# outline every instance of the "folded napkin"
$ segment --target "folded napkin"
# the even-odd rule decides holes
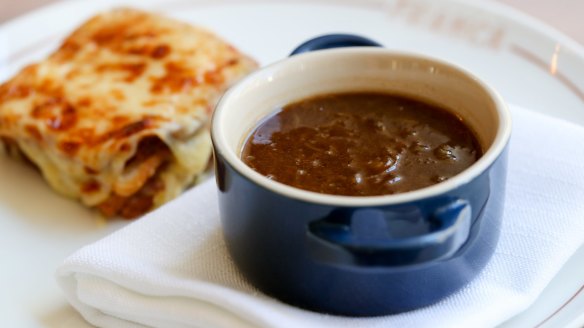
[[[371,318],[350,318],[320,314],[295,308],[264,295],[244,280],[227,253],[218,216],[217,191],[212,180],[195,187],[174,201],[105,238],[80,250],[67,259],[58,270],[57,279],[70,303],[93,325],[109,327],[280,327],[493,327],[527,308],[569,258],[584,242],[584,128],[520,108],[512,108],[514,126],[510,150],[506,206],[499,244],[493,257],[481,274],[465,288],[435,305],[402,314]]]

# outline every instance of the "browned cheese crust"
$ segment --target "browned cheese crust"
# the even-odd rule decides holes
[[[10,80],[0,85],[0,136],[10,153],[18,152],[37,166],[50,185],[60,193],[81,200],[85,205],[98,208],[107,216],[135,217],[175,197],[206,168],[211,150],[207,127],[215,103],[228,86],[257,67],[256,63],[230,45],[208,31],[164,17],[132,9],[115,9],[92,18],[67,37],[59,49],[42,62],[26,67]]]

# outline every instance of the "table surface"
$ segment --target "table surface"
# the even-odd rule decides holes
[[[580,20],[584,13],[584,1],[580,0],[488,0],[505,3],[522,11],[536,17],[570,36],[577,41],[584,44],[584,29],[581,24]],[[36,8],[51,3],[58,1],[56,0],[0,0],[0,24],[4,22]]]

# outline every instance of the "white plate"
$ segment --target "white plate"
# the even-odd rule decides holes
[[[294,47],[310,37],[331,32],[345,32],[361,34],[377,40],[388,48],[421,52],[452,61],[469,69],[497,88],[508,101],[541,112],[584,125],[584,48],[558,32],[522,14],[492,2],[453,0],[438,1],[424,0],[361,1],[357,0],[320,0],[287,2],[262,0],[169,0],[125,0],[126,4],[163,12],[179,19],[210,28],[265,64],[284,58]],[[103,224],[94,214],[72,201],[59,197],[46,186],[38,173],[11,160],[0,157],[0,327],[77,327],[87,325],[67,304],[55,283],[53,273],[60,262],[75,250],[123,226],[125,222]],[[68,32],[95,12],[121,2],[116,0],[62,1],[0,26],[0,81],[7,79],[25,64],[45,57]],[[561,270],[534,305],[502,326],[529,327],[583,326],[584,319],[584,251],[582,247]]]

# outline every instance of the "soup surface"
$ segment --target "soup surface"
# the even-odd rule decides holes
[[[459,173],[477,161],[483,152],[473,132],[456,116],[445,109],[420,101],[395,95],[378,93],[342,93],[312,97],[283,107],[256,127],[245,142],[242,152],[242,160],[253,169],[269,178],[291,186],[311,191],[328,194],[358,196],[384,195],[410,191],[439,183]]]

